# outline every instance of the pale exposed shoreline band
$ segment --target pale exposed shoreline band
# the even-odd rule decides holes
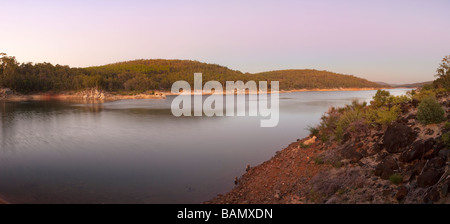
[[[12,95],[5,98],[0,98],[0,101],[13,101],[11,102],[19,101],[42,100],[61,100],[65,101],[78,100],[85,100],[89,101],[93,100],[98,101],[111,101],[131,99],[166,99],[166,96],[180,95],[183,93],[177,93],[167,92],[158,92],[154,94],[146,94],[124,95],[106,93],[104,97],[98,98],[93,97],[84,95],[84,96],[77,93],[71,93],[51,94],[45,93],[41,94],[19,95]],[[314,92],[337,91],[365,91],[383,89],[393,89],[391,88],[332,88],[328,89],[305,89],[283,90],[278,91],[278,93],[308,92]],[[214,93],[195,93],[193,90],[190,94],[195,95],[199,94],[204,95],[221,94],[226,95],[224,94],[230,93],[225,91]],[[260,92],[251,92],[247,91],[244,93],[234,92],[234,94],[257,94]],[[266,93],[271,94],[271,90]]]

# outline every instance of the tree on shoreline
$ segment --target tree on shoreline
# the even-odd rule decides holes
[[[450,55],[446,55],[442,60],[440,65],[436,71],[438,73],[435,75],[437,78],[436,82],[435,80],[435,85],[442,88],[450,89]]]

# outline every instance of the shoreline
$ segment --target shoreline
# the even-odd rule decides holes
[[[437,141],[442,137],[450,116],[447,112],[447,121],[434,124],[423,124],[417,119],[418,105],[411,102],[401,104],[402,111],[394,122],[379,128],[371,128],[364,130],[353,130],[342,142],[325,140],[311,134],[303,139],[299,139],[277,152],[269,159],[252,167],[247,167],[240,176],[235,177],[235,186],[226,192],[219,194],[204,202],[204,204],[387,204],[420,204],[427,203],[450,204],[450,195],[447,190],[450,185],[450,149]],[[450,112],[450,93],[439,98],[439,102],[444,109]],[[417,145],[424,146],[427,142],[433,142],[432,147],[417,147]],[[403,144],[401,150],[394,149],[398,144]]]
[[[385,87],[383,88],[336,88],[318,89],[319,88],[311,89],[303,89],[285,90],[281,90],[280,93],[284,93],[299,92],[323,92],[342,91],[368,91],[372,90],[389,89],[395,89],[397,88],[389,87]]]
[[[174,93],[166,91],[155,92],[154,94],[143,93],[139,94],[119,94],[106,92],[95,90],[86,90],[86,91],[70,93],[46,93],[24,94],[11,94],[0,96],[0,102],[41,101],[51,100],[70,101],[101,101],[99,102],[107,101],[111,101],[135,99],[166,99],[167,96],[176,96],[184,94],[182,93]],[[304,92],[320,92],[343,91],[364,91],[384,89],[396,89],[394,88],[329,88],[327,89],[304,89],[282,90],[278,91],[279,94],[285,93]],[[231,93],[226,91],[207,93],[196,93],[192,90],[190,95],[224,95]],[[245,94],[235,91],[230,94],[240,95],[259,94],[259,91],[253,92],[246,91]],[[269,91],[266,93],[270,94],[273,92]]]
[[[274,93],[283,93],[304,92],[316,92],[347,91],[367,91],[371,90],[388,89],[396,89],[391,87],[390,87],[388,88],[330,88],[322,89],[318,88],[310,89],[300,89],[284,90],[280,90]],[[247,94],[245,95],[252,94],[257,94],[261,91],[255,91],[257,92],[251,91],[247,91],[244,93],[237,93],[239,92],[235,91],[232,93],[228,91],[224,91],[216,93],[217,92],[209,93],[197,93],[193,91],[191,91],[191,95],[216,95],[214,94],[222,95],[229,94],[227,93],[238,95]],[[183,93],[162,92],[163,94],[167,96],[175,95],[182,95]],[[269,91],[266,93],[270,94],[273,92]]]
[[[57,94],[53,94],[43,93],[41,94],[14,94],[6,96],[7,97],[0,98],[0,102],[4,101],[7,102],[35,101],[46,101],[50,100],[69,101],[100,101],[98,102],[111,101],[123,100],[134,99],[164,99],[167,97],[163,94],[143,94],[127,95],[111,94],[107,94],[96,96],[85,95],[75,94],[63,94],[65,93]]]

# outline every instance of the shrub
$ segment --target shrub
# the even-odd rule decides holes
[[[315,163],[319,165],[320,165],[324,164],[324,160],[323,159],[319,157],[315,157],[314,160]]]
[[[337,123],[335,131],[335,136],[338,141],[340,141],[347,130],[348,127],[353,123],[364,119],[364,115],[363,110],[359,107],[352,106],[347,108],[346,108],[340,117]]]
[[[321,141],[325,143],[329,141],[329,136],[327,134],[323,133],[320,135],[320,137]]]
[[[325,129],[334,130],[339,119],[340,114],[335,107],[330,107],[327,113],[322,116],[321,118],[320,129],[323,130]]]
[[[339,195],[342,195],[346,193],[347,190],[344,188],[340,188],[339,191],[338,189],[336,193]]]
[[[408,93],[406,93],[409,98],[413,98],[417,93],[416,90],[412,89],[412,90],[406,92]]]
[[[439,123],[445,120],[444,114],[445,114],[444,110],[434,97],[427,97],[422,100],[418,106],[417,118],[421,123],[426,124]]]
[[[319,132],[320,131],[316,128],[311,126],[308,126],[307,129],[310,133],[311,136],[318,136]]]
[[[414,99],[416,99],[420,101],[421,101],[426,98],[434,97],[436,96],[436,92],[432,89],[424,89],[422,88],[418,93],[414,95]]]
[[[377,122],[383,125],[385,125],[397,120],[398,117],[401,111],[400,107],[397,105],[395,106],[394,106],[388,110],[383,110],[378,112],[378,117]]]
[[[450,133],[446,133],[442,135],[441,138],[442,142],[446,145],[447,148],[450,148]]]
[[[380,107],[385,106],[388,102],[388,100],[390,96],[390,92],[385,90],[378,90],[373,98],[372,105],[376,107]]]
[[[446,122],[444,126],[444,129],[450,129],[450,122]]]
[[[312,145],[307,145],[302,142],[301,141],[299,145],[301,149],[302,148],[305,149],[310,147]]]
[[[400,96],[392,96],[389,98],[389,102],[395,105],[396,104],[407,103],[411,101],[411,97],[410,97],[406,95],[402,95]]]
[[[403,177],[400,174],[396,173],[397,174],[392,174],[389,178],[390,182],[397,185],[401,183],[403,181]]]
[[[341,142],[343,138],[344,134],[344,130],[343,130],[342,126],[337,126],[339,127],[336,127],[335,133],[335,137],[336,141]]]
[[[343,165],[341,161],[335,161],[337,162],[333,163],[333,167],[337,168],[341,168]]]

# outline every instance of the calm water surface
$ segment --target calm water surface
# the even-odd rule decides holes
[[[308,133],[306,126],[318,124],[320,116],[331,106],[341,106],[349,103],[353,100],[368,101],[376,91],[351,91],[347,92],[304,92],[280,94],[280,122],[276,128],[260,128],[260,117],[174,117],[170,110],[171,96],[164,100],[127,100],[97,104],[85,104],[61,102],[0,102],[0,196],[13,203],[200,203],[211,198],[219,193],[224,193],[234,186],[234,177],[243,174],[246,164],[256,165],[271,158],[275,152],[282,149],[298,138],[304,138]],[[408,89],[395,89],[390,92],[396,95],[404,94]]]

